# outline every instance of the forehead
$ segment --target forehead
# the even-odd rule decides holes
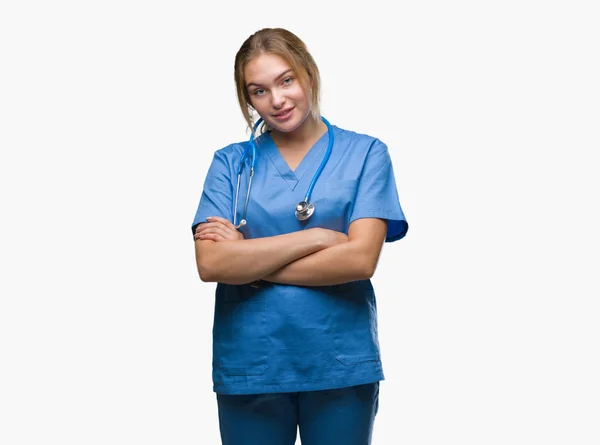
[[[267,83],[274,80],[278,76],[284,72],[291,69],[291,65],[281,57],[277,55],[269,53],[262,53],[251,59],[246,65],[244,69],[244,75],[246,84],[251,83]]]

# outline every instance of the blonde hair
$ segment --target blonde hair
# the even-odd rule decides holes
[[[245,84],[244,70],[247,64],[256,56],[266,53],[277,55],[286,61],[297,76],[304,90],[310,92],[312,107],[311,112],[312,118],[320,119],[319,99],[320,95],[320,76],[318,68],[314,60],[303,41],[290,31],[282,28],[265,28],[256,32],[246,39],[236,54],[234,68],[234,75],[238,100],[241,110],[251,132],[253,132],[254,123],[251,114],[251,102]],[[263,123],[261,133],[269,128]]]

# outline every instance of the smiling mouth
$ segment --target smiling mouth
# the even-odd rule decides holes
[[[293,109],[294,108],[290,108],[285,111],[274,115],[276,117],[284,117],[290,113]]]

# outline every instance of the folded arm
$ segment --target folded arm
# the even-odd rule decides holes
[[[342,242],[336,245],[316,252],[296,260],[265,276],[262,280],[285,284],[313,286],[336,285],[358,280],[371,278],[374,274],[387,231],[387,220],[372,218],[354,220],[349,226],[347,242]]]
[[[245,284],[255,281],[300,258],[318,251],[335,245],[346,239],[346,235],[326,229],[314,228],[277,236],[252,239],[245,240],[229,221],[222,218],[215,217],[208,223],[203,223],[196,229],[195,240],[195,250],[197,267],[201,280],[207,282],[219,282],[229,284]]]

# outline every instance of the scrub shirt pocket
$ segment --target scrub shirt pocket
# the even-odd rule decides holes
[[[215,309],[215,320],[213,332],[215,343],[216,362],[223,373],[228,376],[241,376],[262,375],[268,368],[266,350],[267,301],[260,291],[245,289],[240,299],[230,299],[224,298],[216,300]]]
[[[344,366],[359,366],[367,364],[380,364],[380,356],[378,336],[376,301],[372,286],[369,280],[353,282],[338,286],[333,286],[334,290],[331,294],[333,313],[333,338],[336,356],[336,360]]]

